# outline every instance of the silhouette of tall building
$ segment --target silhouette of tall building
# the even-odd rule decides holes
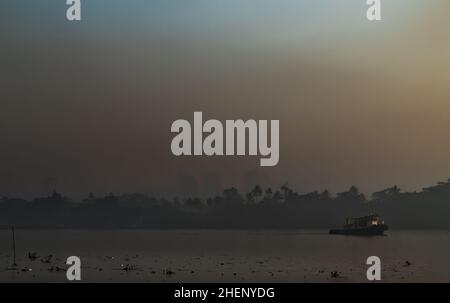
[[[193,197],[198,195],[198,186],[196,178],[193,176],[180,176],[178,179],[177,190],[178,194],[183,197]]]

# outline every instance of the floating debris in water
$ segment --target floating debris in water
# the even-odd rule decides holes
[[[23,272],[32,272],[32,269],[30,268],[24,268],[20,270]]]
[[[51,263],[52,259],[53,259],[53,255],[49,255],[41,259],[41,262],[45,264],[47,264]]]
[[[340,278],[341,277],[340,273],[336,271],[333,271],[329,274],[331,274],[331,278]]]
[[[126,264],[127,265],[121,264],[122,270],[128,272],[128,271],[132,271],[137,269],[137,266],[136,265]]]
[[[38,254],[35,252],[28,252],[28,258],[32,261],[34,261],[39,258]]]

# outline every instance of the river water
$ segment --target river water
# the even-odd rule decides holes
[[[382,282],[450,282],[450,231],[390,231],[384,237],[329,236],[326,230],[257,231],[237,230],[52,230],[19,230],[15,232],[18,269],[11,269],[12,257],[11,230],[0,230],[0,282],[66,282],[65,261],[69,256],[79,256],[82,263],[82,281],[87,282],[330,282],[334,283],[351,282],[366,282],[367,261],[368,256],[378,256],[382,260]],[[39,257],[35,260],[28,259],[28,252],[35,252]],[[338,272],[338,277],[332,277],[331,272]]]

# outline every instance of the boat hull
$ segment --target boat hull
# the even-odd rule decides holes
[[[384,235],[385,230],[389,230],[387,225],[375,225],[377,226],[373,226],[362,228],[353,228],[337,229],[333,229],[329,231],[329,234],[334,235],[346,235],[367,236],[379,236]]]

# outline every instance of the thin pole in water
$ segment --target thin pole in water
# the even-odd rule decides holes
[[[12,264],[13,266],[17,266],[16,261],[16,254],[15,237],[14,226],[12,226],[12,233],[13,249],[13,264]]]

